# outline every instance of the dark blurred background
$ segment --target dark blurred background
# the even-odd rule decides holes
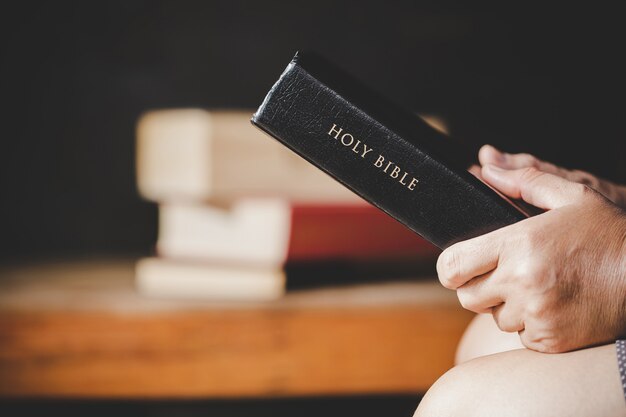
[[[511,151],[527,151],[566,166],[582,168],[614,180],[626,182],[626,113],[622,56],[625,49],[624,15],[617,9],[587,10],[530,8],[515,10],[484,10],[452,2],[443,7],[440,2],[342,2],[322,0],[304,2],[264,1],[133,1],[5,3],[0,19],[0,96],[2,100],[2,148],[0,166],[2,237],[0,261],[149,253],[156,234],[156,207],[139,199],[134,184],[134,124],[142,111],[163,107],[256,107],[297,48],[315,49],[386,94],[420,112],[439,114],[448,121],[453,135],[470,144],[491,143]]]

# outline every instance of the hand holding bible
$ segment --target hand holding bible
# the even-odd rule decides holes
[[[549,162],[543,161],[532,155],[526,153],[512,154],[502,152],[490,145],[484,145],[479,152],[479,160],[482,165],[493,165],[505,169],[517,169],[533,167],[543,172],[553,174],[571,181],[587,185],[602,194],[614,203],[622,208],[626,209],[626,186],[616,184],[604,179],[599,178],[587,172],[579,170],[571,170],[560,167]]]
[[[519,332],[523,344],[530,349],[545,352],[561,352],[610,341],[626,333],[626,213],[601,195],[585,185],[565,179],[560,171],[555,175],[540,171],[535,167],[518,168],[519,157],[514,156],[505,163],[501,160],[499,165],[514,168],[509,170],[492,165],[482,166],[482,179],[503,193],[513,198],[520,198],[533,205],[548,210],[542,214],[478,237],[455,244],[442,253],[436,266],[443,286],[455,290],[463,307],[478,313],[491,312],[500,329],[509,332]],[[482,149],[480,162],[486,162],[496,155]],[[552,165],[549,169],[560,169]]]

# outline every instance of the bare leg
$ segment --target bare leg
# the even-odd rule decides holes
[[[615,344],[561,354],[544,354],[524,349],[515,350],[481,357],[464,363],[450,370],[437,381],[422,400],[415,415],[419,417],[435,416],[440,417],[461,416],[465,417],[516,416],[626,417],[626,406],[618,371]]]
[[[507,333],[500,330],[490,314],[478,314],[470,324],[466,330],[458,346],[455,363],[459,364],[478,357],[501,352],[517,349],[524,348],[517,333]]]
[[[416,413],[418,417],[437,416],[561,416],[594,416],[601,417],[626,416],[626,403],[623,397],[614,345],[610,345],[557,355],[542,354],[524,349],[517,334],[501,332],[490,315],[477,315],[466,331],[458,347],[456,361],[460,365],[446,373],[429,391],[422,401]]]

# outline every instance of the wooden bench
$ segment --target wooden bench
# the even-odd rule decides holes
[[[145,299],[136,294],[133,285],[133,261],[87,262],[0,269],[0,397],[144,398],[215,398],[423,392],[452,365],[455,346],[472,315],[459,307],[453,292],[445,290],[433,279],[417,282],[394,282],[291,292],[278,302],[263,304],[218,303]]]

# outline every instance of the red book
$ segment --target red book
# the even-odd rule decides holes
[[[282,266],[288,262],[329,261],[371,261],[430,260],[435,258],[439,250],[381,211],[367,203],[327,204],[295,203],[280,199],[266,198],[240,199],[228,207],[220,207],[204,204],[165,204],[160,206],[160,219],[157,251],[162,256],[179,259],[268,266]]]

